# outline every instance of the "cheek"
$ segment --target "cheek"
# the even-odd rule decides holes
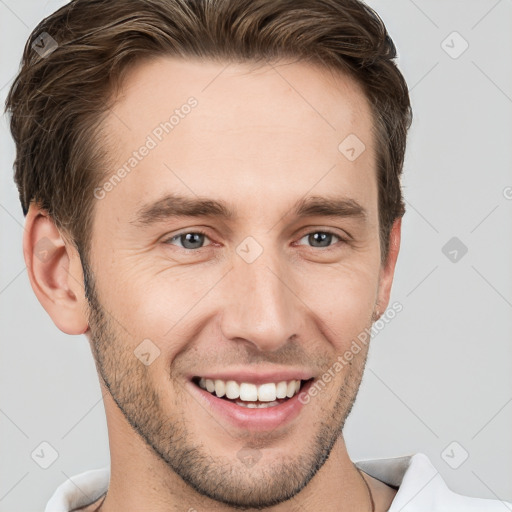
[[[190,326],[195,320],[197,313],[201,311],[201,300],[217,280],[214,275],[204,279],[197,279],[197,272],[188,271],[186,275],[182,272],[170,270],[156,273],[150,269],[144,269],[139,266],[134,266],[129,271],[114,273],[112,268],[103,285],[102,295],[104,307],[115,317],[126,342],[135,347],[144,340],[148,339],[165,352],[166,357],[174,357],[182,348],[187,338],[192,332]]]
[[[346,349],[354,339],[370,325],[377,295],[377,289],[378,281],[375,272],[362,268],[351,267],[350,269],[338,269],[324,273],[319,272],[314,276],[309,275],[306,283],[304,277],[301,297],[308,306],[309,310],[317,315],[319,325],[325,337],[338,352]],[[310,285],[314,282],[315,286]]]

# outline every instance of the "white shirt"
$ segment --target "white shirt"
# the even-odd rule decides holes
[[[398,491],[388,512],[500,512],[512,511],[512,503],[498,500],[485,499],[463,496],[450,490],[427,456],[421,453],[409,456],[355,462],[356,466],[364,472],[377,479],[391,486],[398,487]],[[74,509],[86,506],[94,502],[107,491],[110,477],[110,469],[107,467],[99,469],[91,470],[81,473],[66,481],[58,487],[47,504],[44,512],[69,512]]]

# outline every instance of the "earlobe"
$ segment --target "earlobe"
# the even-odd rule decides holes
[[[57,327],[65,333],[74,335],[86,332],[88,328],[81,262],[76,248],[63,237],[48,213],[32,203],[27,214],[23,242],[23,252],[31,285],[40,303],[50,316]]]
[[[386,262],[382,264],[381,268],[377,301],[378,307],[378,316],[380,317],[387,308],[388,306],[395,269],[400,247],[401,235],[401,218],[397,218],[394,222],[390,233],[388,254]]]

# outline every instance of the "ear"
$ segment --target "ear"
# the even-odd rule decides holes
[[[398,257],[400,247],[401,235],[401,222],[402,218],[399,218],[394,221],[390,234],[388,256],[385,263],[381,265],[381,268],[379,280],[379,285],[376,308],[378,312],[373,319],[376,320],[381,316],[388,306],[396,262]]]
[[[85,296],[82,267],[78,251],[60,232],[46,211],[39,208],[36,204],[32,203],[27,214],[23,239],[23,252],[30,282],[38,300],[60,330],[71,335],[83,334],[88,330],[87,311],[87,302]]]

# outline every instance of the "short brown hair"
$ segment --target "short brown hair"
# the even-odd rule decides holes
[[[371,104],[376,142],[380,235],[382,262],[387,259],[392,222],[405,213],[400,184],[408,130],[412,117],[407,85],[395,63],[396,49],[380,17],[359,0],[73,0],[42,21],[33,31],[24,49],[21,69],[10,90],[6,102],[6,110],[11,114],[10,127],[16,145],[15,176],[23,211],[26,216],[31,201],[36,201],[71,239],[84,259],[88,254],[94,208],[94,188],[105,179],[108,155],[100,141],[101,123],[112,106],[116,91],[129,67],[139,60],[159,56],[197,57],[215,60],[238,61],[273,61],[283,58],[309,61],[349,74],[359,83]],[[36,51],[38,42],[49,50],[47,54]]]

